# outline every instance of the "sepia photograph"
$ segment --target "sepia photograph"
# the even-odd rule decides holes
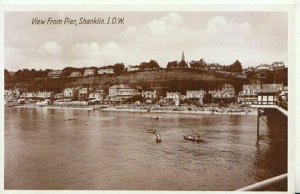
[[[76,190],[177,191],[288,191],[289,135],[288,131],[289,71],[292,65],[289,58],[289,13],[285,11],[184,11],[177,10],[139,11],[64,11],[46,11],[7,11],[3,12],[4,70],[4,190]]]

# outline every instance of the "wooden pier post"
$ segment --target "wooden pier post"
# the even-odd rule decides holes
[[[257,141],[259,141],[259,123],[260,115],[260,111],[258,107],[257,121]]]

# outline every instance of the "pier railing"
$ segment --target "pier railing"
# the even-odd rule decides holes
[[[287,181],[287,173],[265,180],[254,184],[253,184],[237,190],[238,191],[262,191],[270,189],[270,188],[278,186],[278,184],[285,183],[283,182]]]

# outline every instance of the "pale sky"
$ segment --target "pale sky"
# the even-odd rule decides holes
[[[161,67],[165,67],[169,61],[179,61],[183,50],[188,61],[204,58],[206,62],[211,63],[215,62],[226,65],[231,64],[237,59],[241,62],[244,67],[251,66],[256,66],[262,63],[270,64],[276,61],[283,61],[287,66],[288,56],[287,13],[281,12],[5,12],[5,68],[11,71],[25,68],[32,69],[62,69],[69,66],[77,67],[94,66],[99,67],[123,62],[125,66],[138,64],[153,59],[157,61]],[[79,20],[80,17],[91,18],[125,17],[125,24],[115,25],[74,25],[31,25],[33,18],[46,19],[50,18],[63,19],[67,17]]]

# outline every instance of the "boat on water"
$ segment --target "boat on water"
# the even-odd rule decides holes
[[[149,129],[148,128],[147,133],[157,133],[157,130],[153,129]]]
[[[201,139],[200,136],[196,135],[184,135],[184,139],[189,141],[193,141],[199,143],[199,142],[203,142],[204,141],[202,137]]]
[[[160,120],[164,118],[161,116],[155,116],[151,118],[155,119]]]
[[[156,133],[156,141],[157,143],[161,143],[161,137],[159,133]]]
[[[68,121],[75,120],[75,118],[67,118],[69,119],[64,119],[64,121]]]

